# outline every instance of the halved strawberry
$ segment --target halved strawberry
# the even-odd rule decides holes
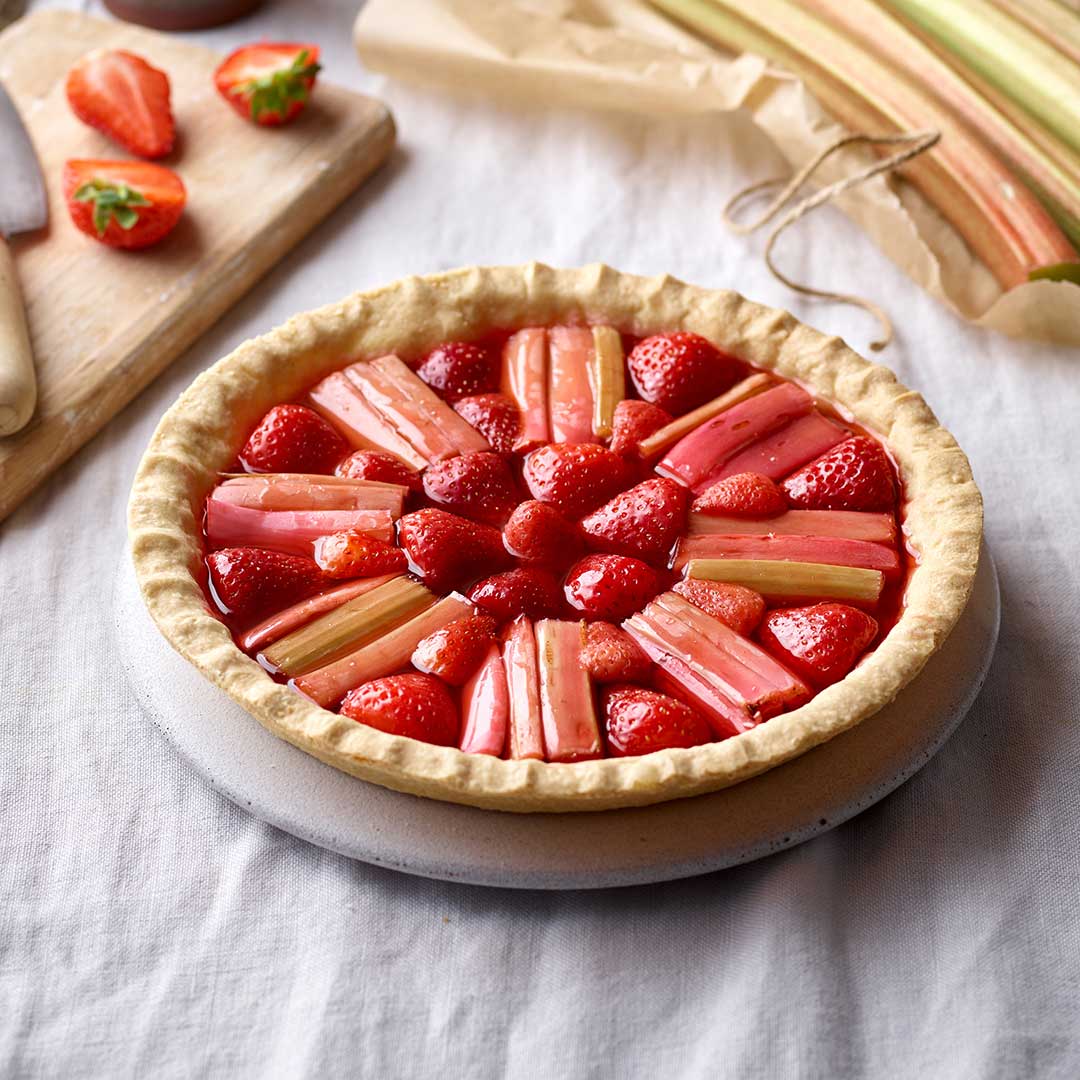
[[[779,515],[787,509],[787,502],[782,492],[772,479],[760,473],[745,472],[735,474],[722,480],[708,488],[694,500],[692,510],[696,513],[737,516],[751,518],[767,518]]]
[[[407,563],[405,554],[401,549],[369,535],[358,529],[351,529],[321,537],[314,542],[314,554],[315,562],[329,578],[338,579],[372,577],[406,570]]]
[[[521,430],[521,414],[516,404],[503,393],[487,393],[460,398],[453,403],[454,410],[467,422],[482,434],[495,452],[506,455],[512,452]]]
[[[452,457],[432,465],[423,472],[423,489],[429,499],[467,518],[493,525],[502,526],[510,516],[521,497],[513,476],[505,460],[497,454],[489,452],[475,452]]]
[[[481,663],[495,639],[496,620],[490,616],[480,615],[457,619],[420,641],[413,652],[411,661],[420,671],[437,676],[453,686],[462,686]]]
[[[660,580],[656,572],[642,561],[621,555],[600,554],[586,556],[572,567],[566,579],[564,590],[567,602],[586,618],[618,621],[640,610],[659,590]]]
[[[603,701],[608,751],[614,757],[636,756],[671,748],[689,748],[712,741],[712,733],[707,721],[687,705],[664,694],[634,686],[612,686],[604,690]]]
[[[535,500],[527,500],[517,505],[503,529],[504,544],[509,552],[524,561],[558,565],[565,565],[579,554],[582,546],[581,534],[576,525],[565,518],[551,505]]]
[[[446,400],[453,402],[462,397],[492,392],[498,389],[499,375],[497,358],[491,350],[482,345],[465,342],[446,342],[436,347],[426,356],[417,369],[417,374],[430,386],[441,393]]]
[[[557,580],[550,572],[536,568],[519,568],[485,578],[469,590],[468,597],[476,606],[502,623],[521,615],[534,619],[558,616],[562,609],[562,595]]]
[[[206,559],[214,600],[223,613],[244,621],[252,621],[271,612],[282,610],[310,596],[326,586],[328,580],[314,561],[305,557],[283,554],[258,548],[227,548],[211,553]]]
[[[218,91],[240,115],[261,125],[276,126],[289,121],[305,107],[320,69],[318,46],[310,44],[264,42],[238,48],[227,57],[214,73],[214,80]]]
[[[637,458],[639,441],[646,438],[670,423],[673,418],[667,411],[650,402],[632,399],[625,399],[616,406],[613,421],[613,430],[609,446],[612,451],[626,457]]]
[[[416,572],[433,589],[441,591],[463,584],[495,569],[507,566],[511,560],[503,545],[501,533],[492,526],[476,523],[440,509],[426,508],[404,515],[398,523],[398,540]]]
[[[262,419],[238,456],[245,469],[254,472],[332,473],[348,450],[347,444],[328,422],[308,407],[294,404],[274,406]]]
[[[594,550],[632,556],[661,567],[668,564],[673,547],[683,532],[686,523],[687,493],[685,488],[667,478],[654,478],[643,482],[619,494],[583,519],[581,525],[588,546]]]
[[[863,436],[856,436],[846,440],[784,480],[781,486],[791,506],[803,509],[880,511],[891,509],[895,503],[896,493],[893,469],[882,447],[873,439]]]
[[[387,733],[404,736],[437,745],[454,745],[457,740],[459,723],[457,709],[449,690],[440,679],[427,674],[407,673],[373,680],[353,689],[345,696],[340,709],[342,715]]]
[[[180,177],[165,167],[145,162],[94,160],[70,160],[65,163],[62,179],[63,192],[72,221],[79,230],[109,246],[126,249],[144,248],[162,240],[176,226],[186,202],[186,192]]]
[[[127,51],[98,49],[86,54],[77,61],[68,74],[65,89],[70,106],[78,118],[140,157],[159,158],[171,152],[175,139],[175,127],[170,105],[170,84],[167,75],[137,55]]]
[[[739,634],[748,637],[760,623],[765,611],[766,605],[764,598],[755,591],[741,585],[693,579],[684,579],[673,586],[674,591],[699,608],[717,619]]]
[[[625,461],[608,449],[595,444],[550,444],[535,451],[526,458],[523,469],[525,482],[534,498],[553,505],[569,518],[579,518],[609,499],[625,484],[628,474]]]
[[[635,345],[628,358],[628,368],[640,397],[676,415],[690,411],[722,393],[736,382],[742,373],[742,366],[734,357],[722,352],[700,335],[681,331],[648,337]]]
[[[849,672],[877,634],[878,624],[869,614],[849,606],[832,601],[801,608],[778,609],[768,613],[758,635],[762,644],[794,672],[819,688],[835,683]]]
[[[582,661],[594,681],[598,683],[633,682],[645,680],[649,675],[651,662],[634,640],[620,628],[608,622],[599,621],[588,624],[586,632],[586,642],[582,652]]]
[[[422,490],[421,475],[392,454],[386,452],[369,450],[359,450],[342,459],[333,471],[342,478],[375,481],[396,484],[408,487],[412,491],[418,492]]]

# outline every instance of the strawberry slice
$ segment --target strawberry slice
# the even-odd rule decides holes
[[[520,498],[513,476],[505,460],[497,454],[489,452],[478,452],[455,456],[431,465],[423,474],[423,489],[429,499],[464,517],[491,525],[502,526],[511,515]]]
[[[550,572],[536,568],[518,568],[486,578],[472,587],[467,597],[480,609],[497,619],[500,623],[509,621],[520,615],[533,619],[558,616],[562,608],[562,595],[557,580]]]
[[[735,383],[743,373],[742,366],[737,359],[719,350],[699,334],[679,331],[650,337],[639,342],[628,356],[628,369],[641,398],[675,415],[690,411],[722,393]]]
[[[649,659],[632,638],[617,626],[607,622],[599,621],[587,624],[586,641],[582,653],[582,660],[592,679],[597,683],[634,682],[642,681],[648,678],[651,666]]]
[[[711,486],[695,499],[692,508],[695,513],[726,515],[751,518],[768,518],[780,515],[787,509],[787,502],[783,494],[772,479],[760,473],[742,472],[728,477]]]
[[[495,452],[506,455],[512,453],[521,431],[521,414],[516,404],[503,393],[488,393],[460,398],[453,403],[454,410],[467,422],[482,434]]]
[[[437,676],[453,686],[462,686],[475,671],[494,643],[495,619],[485,615],[474,615],[456,619],[419,642],[412,655],[411,662],[420,671]]]
[[[326,586],[327,579],[314,561],[308,558],[253,548],[224,548],[206,557],[214,601],[223,613],[245,621],[252,621],[273,611],[281,610],[314,594]]]
[[[492,569],[508,565],[510,558],[503,545],[501,533],[492,526],[476,523],[439,509],[426,508],[403,516],[398,523],[398,539],[416,573],[434,590],[442,591],[476,578]]]
[[[254,472],[332,473],[347,452],[348,446],[332,426],[313,410],[301,405],[287,404],[273,407],[262,419],[239,454],[244,469]]]
[[[880,511],[893,508],[896,497],[896,487],[892,466],[882,447],[873,439],[863,436],[856,436],[841,443],[785,480],[781,485],[791,505],[803,509],[867,511]]]
[[[127,51],[98,49],[86,54],[77,61],[68,74],[65,89],[70,108],[80,120],[93,127],[137,156],[158,159],[172,151],[175,139],[175,126],[170,104],[170,84],[167,75],[137,55]]]
[[[334,471],[337,476],[344,478],[396,484],[407,487],[411,491],[418,492],[422,490],[421,475],[392,454],[383,451],[359,450],[340,461]]]
[[[169,169],[146,162],[94,160],[70,160],[65,163],[62,178],[63,193],[72,221],[79,230],[108,246],[125,249],[139,249],[157,243],[170,233],[177,224],[186,202],[186,191],[180,178]]]
[[[693,579],[686,579],[674,584],[673,590],[698,608],[715,617],[737,633],[745,637],[750,636],[761,621],[766,607],[764,598],[753,590],[741,585]]]
[[[432,675],[409,673],[375,679],[349,691],[342,703],[340,711],[344,716],[390,734],[403,736],[438,745],[448,746],[456,744],[458,733],[458,714],[454,701],[445,684]]]
[[[712,741],[712,732],[707,721],[687,705],[664,694],[634,686],[612,686],[604,690],[603,704],[608,751],[614,757],[636,756],[672,748],[689,748]]]
[[[634,458],[638,458],[638,443],[670,423],[673,418],[669,412],[650,402],[630,399],[618,402],[614,412],[612,436],[609,444],[612,451],[623,456]]]
[[[318,45],[264,42],[241,47],[232,52],[215,71],[214,79],[217,89],[239,115],[260,125],[277,126],[294,118],[306,105],[320,69]]]
[[[523,469],[525,483],[535,499],[553,505],[569,518],[577,519],[603,503],[622,489],[628,475],[625,461],[608,449],[594,444],[551,444],[538,449],[526,458]]]
[[[792,670],[820,689],[838,681],[849,672],[879,631],[877,621],[864,612],[844,604],[828,602],[806,607],[774,610],[767,615],[759,634],[762,644]]]
[[[572,567],[567,577],[564,589],[567,602],[586,618],[617,621],[629,616],[645,605],[659,590],[661,583],[655,570],[642,561],[622,555],[601,554],[586,556]]]
[[[427,355],[416,370],[421,379],[438,392],[448,401],[453,402],[463,397],[497,391],[499,383],[499,368],[497,358],[490,350],[479,344],[464,342],[447,342],[438,346]]]
[[[631,556],[659,566],[667,566],[673,547],[686,527],[687,493],[685,488],[667,478],[654,478],[643,482],[615,497],[582,520],[581,525],[588,546],[594,550]]]
[[[321,537],[314,542],[314,560],[329,578],[338,579],[372,577],[406,570],[407,563],[405,553],[399,548],[369,535],[358,529],[350,529]]]
[[[503,529],[504,544],[509,552],[524,561],[558,565],[565,565],[580,553],[582,542],[580,533],[576,525],[565,518],[552,506],[536,500],[526,500],[516,507]]]

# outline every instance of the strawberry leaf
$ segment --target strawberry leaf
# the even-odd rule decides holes
[[[74,193],[73,198],[77,201],[94,203],[93,220],[94,227],[99,236],[104,234],[108,227],[110,219],[114,219],[123,230],[131,230],[139,220],[139,214],[133,207],[150,205],[150,201],[138,191],[123,183],[116,183],[96,178],[80,186]]]

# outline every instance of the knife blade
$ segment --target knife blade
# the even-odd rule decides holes
[[[7,236],[44,227],[48,219],[48,208],[44,181],[32,143],[13,102],[1,83],[0,85],[0,145],[5,148],[5,161],[0,174],[0,234]]]

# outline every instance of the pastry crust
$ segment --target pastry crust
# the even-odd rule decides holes
[[[129,507],[130,537],[137,579],[152,618],[175,649],[278,736],[338,768],[370,782],[428,797],[508,811],[579,811],[640,805],[712,791],[759,774],[837,735],[882,708],[915,676],[953,628],[971,595],[982,535],[982,503],[966,457],[920,396],[901,385],[890,371],[858,356],[840,340],[803,326],[788,313],[752,303],[734,292],[693,287],[667,276],[642,278],[599,265],[564,271],[535,263],[519,267],[471,268],[403,280],[296,317],[270,333],[245,343],[196,379],[162,418],[136,474]],[[352,358],[398,351],[416,355],[447,339],[468,339],[493,329],[584,320],[607,321],[637,335],[680,329],[695,331],[750,363],[800,382],[885,440],[898,465],[907,497],[904,531],[920,558],[908,585],[905,610],[883,642],[849,675],[802,706],[727,741],[629,758],[562,764],[495,759],[390,735],[327,711],[272,679],[235,645],[226,626],[209,610],[200,583],[205,578],[200,523],[204,499],[268,408],[293,397]]]

